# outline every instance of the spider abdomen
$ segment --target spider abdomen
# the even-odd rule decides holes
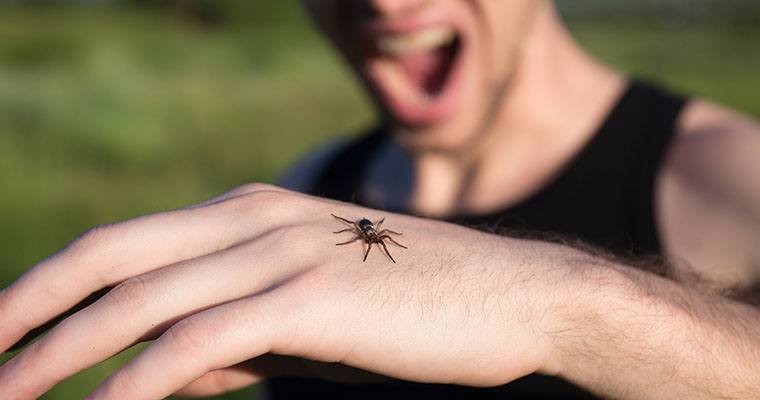
[[[377,233],[374,227],[374,225],[370,220],[366,219],[360,219],[362,220],[358,221],[357,225],[364,235],[371,238],[377,238]]]

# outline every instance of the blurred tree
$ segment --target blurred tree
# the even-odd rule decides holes
[[[118,2],[134,6],[162,9],[185,22],[211,28],[221,25],[238,24],[266,24],[291,18],[294,9],[293,5],[288,2],[264,0],[122,0]]]
[[[625,18],[633,20],[640,19],[654,19],[668,23],[723,23],[728,24],[737,23],[751,23],[756,24],[760,18],[760,1],[754,0],[653,0],[649,1],[633,0],[555,0],[564,15],[575,20],[597,20],[608,19],[619,20]]]

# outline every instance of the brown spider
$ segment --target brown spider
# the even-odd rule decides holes
[[[384,218],[374,223],[364,217],[356,222],[331,214],[335,218],[351,226],[351,227],[333,233],[337,234],[347,232],[353,232],[357,236],[350,240],[342,243],[335,244],[338,246],[350,244],[358,240],[363,240],[368,246],[363,261],[366,261],[368,255],[371,249],[373,244],[379,244],[391,260],[392,262],[397,263],[391,255],[386,246],[383,240],[387,239],[396,245],[405,249],[409,249],[395,240],[388,234],[403,235],[401,233],[386,229],[378,231],[384,220]]]

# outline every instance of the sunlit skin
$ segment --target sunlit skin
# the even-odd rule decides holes
[[[394,379],[479,386],[498,386],[533,372],[559,376],[601,396],[620,399],[753,398],[760,392],[760,312],[755,307],[729,299],[679,277],[689,275],[677,269],[667,279],[569,247],[488,234],[431,219],[406,216],[310,196],[267,185],[249,184],[195,206],[95,228],[32,268],[0,294],[0,349],[6,349],[29,332],[101,288],[116,286],[104,298],[71,316],[0,368],[0,391],[4,400],[36,399],[61,381],[141,341],[156,339],[146,349],[100,384],[87,399],[159,399],[173,394],[216,395],[278,376],[320,377],[346,383]],[[314,0],[302,2],[364,79],[389,120],[395,140],[412,156],[417,179],[411,205],[419,214],[444,215],[458,211],[480,212],[512,203],[540,188],[588,138],[624,86],[624,78],[583,53],[563,28],[551,2],[520,0]],[[658,221],[667,253],[688,260],[722,286],[756,283],[760,259],[754,238],[760,237],[760,180],[747,178],[747,171],[760,171],[760,135],[755,123],[706,101],[695,101],[684,113],[674,145],[658,180]],[[399,77],[395,64],[368,65],[355,30],[395,30],[414,35],[413,21],[432,15],[455,26],[459,42],[460,82],[428,80],[439,55],[424,54],[403,60],[406,74],[432,88],[448,87],[448,98],[422,97]],[[364,263],[361,240],[335,247],[336,229],[347,229],[330,214],[352,221],[378,221],[402,234],[405,250],[394,253],[395,264],[382,252],[370,253]],[[383,41],[383,52],[396,52],[449,38],[444,31],[427,32],[423,39]]]
[[[623,88],[623,77],[587,56],[574,44],[558,20],[551,2],[526,0],[508,1],[365,1],[316,0],[303,2],[322,28],[364,81],[388,120],[397,141],[408,150],[415,163],[416,186],[411,203],[418,212],[430,215],[441,215],[454,212],[484,212],[515,202],[546,182],[586,141]],[[444,87],[445,94],[453,99],[447,113],[425,123],[412,123],[401,114],[410,114],[403,106],[394,106],[381,87],[390,86],[388,74],[370,74],[369,69],[377,57],[367,57],[366,42],[383,34],[420,30],[435,25],[451,26],[455,30],[459,44],[457,54],[459,69]],[[542,154],[542,158],[536,161],[535,154]]]
[[[314,0],[304,2],[315,17],[318,23],[334,40],[342,52],[372,90],[379,105],[393,122],[394,131],[410,148],[421,150],[438,150],[453,153],[460,153],[477,144],[480,138],[496,130],[494,112],[505,99],[508,85],[517,69],[519,46],[529,34],[530,26],[535,22],[537,10],[544,6],[542,1],[520,0],[507,2],[445,1],[393,1],[363,2]],[[398,114],[387,106],[387,99],[378,93],[378,85],[369,75],[363,47],[367,41],[383,33],[400,31],[407,32],[438,24],[455,25],[460,43],[460,51],[465,52],[463,64],[460,68],[465,70],[461,78],[464,82],[450,112],[427,123],[416,124],[396,118]]]

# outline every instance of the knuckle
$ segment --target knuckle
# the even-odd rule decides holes
[[[286,190],[270,185],[260,186],[260,189],[252,192],[247,195],[248,198],[255,203],[260,204],[274,205],[286,208],[289,206],[295,205],[300,202],[303,202],[306,198],[303,194]]]
[[[325,314],[331,314],[338,310],[338,304],[350,298],[354,288],[347,288],[344,271],[328,266],[319,266],[307,270],[293,279],[289,284],[289,288],[287,292],[288,302],[282,306],[287,310],[287,316],[300,316],[309,318]]]
[[[242,196],[259,191],[267,190],[269,186],[265,184],[259,183],[248,183],[234,188],[225,193],[220,197],[224,199],[228,199],[240,196]]]
[[[265,217],[269,220],[297,215],[300,211],[307,210],[315,205],[302,194],[285,190],[272,185],[255,183],[236,189],[240,191],[239,195],[229,197],[225,200],[216,204],[215,211],[231,215]]]
[[[303,199],[294,194],[277,190],[262,190],[247,194],[238,198],[239,202],[236,199],[236,204],[231,206],[236,208],[244,215],[252,215],[260,219],[258,221],[281,221],[284,219],[289,219],[297,215],[305,209],[302,203]]]
[[[182,353],[190,354],[196,356],[211,347],[214,335],[212,328],[197,318],[190,317],[179,321],[166,331],[165,338],[171,347]]]
[[[213,371],[209,373],[210,383],[209,383],[215,392],[222,393],[226,393],[235,390],[238,386],[230,377],[230,376],[222,371]]]
[[[283,193],[276,191],[264,190],[239,195],[228,199],[215,205],[210,212],[219,215],[223,215],[237,219],[244,219],[253,216],[259,217],[272,214],[278,209],[283,202]]]
[[[338,289],[334,283],[335,282],[334,271],[329,268],[313,268],[306,273],[297,285],[298,289],[295,293],[295,297],[303,301],[294,303],[299,305],[308,304],[312,306],[323,304],[322,302],[314,303],[312,299],[328,299],[336,294],[336,289]]]
[[[91,252],[107,243],[110,239],[114,230],[114,224],[102,224],[89,229],[72,242],[69,247],[75,251]]]
[[[114,280],[110,273],[115,268],[114,264],[115,260],[112,256],[106,263],[105,258],[109,256],[118,244],[117,229],[118,224],[104,224],[93,227],[82,234],[63,249],[61,254],[76,260],[76,270],[82,273],[85,273],[100,284],[107,286],[118,280]]]
[[[266,205],[277,204],[284,200],[285,197],[283,193],[275,190],[257,190],[259,191],[252,192],[246,195],[246,198],[252,206],[257,207],[257,206]]]
[[[242,194],[247,193],[251,193],[261,191],[269,191],[274,190],[277,188],[270,184],[255,182],[251,183],[248,183],[241,186],[236,189],[235,190]]]
[[[251,242],[252,250],[256,251],[260,248],[268,249],[273,253],[278,253],[286,247],[288,242],[291,240],[293,232],[295,229],[293,226],[287,225],[277,227],[267,232],[258,240],[254,242]]]
[[[274,190],[279,189],[274,186],[268,184],[258,183],[249,183],[234,188],[220,195],[198,204],[189,206],[185,209],[197,209],[212,205],[228,203],[239,197],[245,197],[250,194],[261,191]]]
[[[144,277],[138,276],[129,279],[119,284],[107,294],[105,300],[109,305],[125,312],[133,312],[142,308],[147,304],[148,294],[147,286]]]
[[[134,380],[131,375],[132,375],[131,370],[127,368],[120,369],[102,385],[101,390],[105,395],[106,398],[124,398],[127,394],[139,393],[140,389],[140,383]]]

